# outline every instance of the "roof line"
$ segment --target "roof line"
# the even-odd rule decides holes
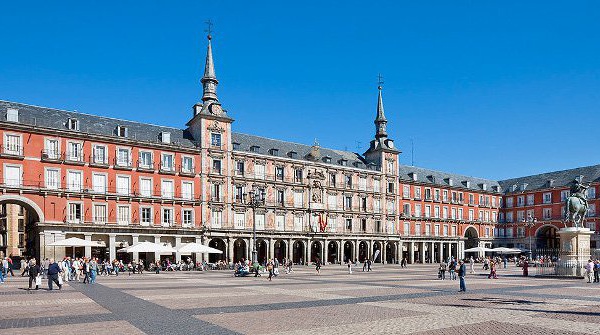
[[[484,180],[484,181],[499,182],[499,181],[492,179],[466,175],[458,173],[455,173],[437,170],[423,167],[400,164],[400,166],[411,168],[411,167],[430,171],[440,173],[440,174],[453,175],[457,176],[470,178]]]
[[[545,175],[563,172],[571,171],[581,169],[596,167],[600,167],[600,164],[594,164],[596,165],[592,165],[579,167],[567,169],[553,171],[535,174],[526,176],[510,178],[508,179],[500,180],[497,182],[506,182],[514,180],[527,178]]]
[[[149,123],[145,123],[143,122],[117,118],[106,116],[91,114],[77,111],[73,110],[73,111],[69,110],[50,107],[44,106],[35,105],[24,103],[0,99],[0,102],[5,102],[11,104],[15,104],[32,107],[52,110],[56,111],[65,112],[84,115],[86,116],[95,117],[118,121],[122,121],[157,127],[174,129],[184,131],[185,129],[178,128],[169,126],[165,126]]]

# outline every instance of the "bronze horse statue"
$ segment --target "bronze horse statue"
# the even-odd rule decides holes
[[[588,210],[588,204],[584,200],[579,197],[575,196],[569,196],[565,202],[565,225],[570,222],[572,223],[575,228],[583,227],[585,222],[586,215]]]

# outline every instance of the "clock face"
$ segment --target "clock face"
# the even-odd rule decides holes
[[[222,111],[222,109],[220,105],[212,104],[209,109],[210,113],[214,115],[220,115]]]

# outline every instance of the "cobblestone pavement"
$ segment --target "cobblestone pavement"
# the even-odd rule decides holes
[[[299,334],[484,334],[499,333],[522,334],[600,334],[600,285],[579,280],[521,277],[517,267],[499,270],[499,279],[489,279],[483,274],[467,276],[467,293],[458,293],[458,281],[437,280],[435,265],[415,265],[403,270],[396,266],[375,266],[373,272],[356,272],[348,275],[346,266],[330,265],[322,268],[321,275],[316,275],[313,267],[297,267],[293,274],[276,276],[271,283],[264,277],[234,278],[230,271],[186,272],[98,277],[98,284],[88,285],[70,282],[60,291],[26,291],[27,282],[25,277],[9,277],[6,283],[0,285],[0,334],[61,334],[74,329],[86,330],[96,334],[252,334],[256,333]]]

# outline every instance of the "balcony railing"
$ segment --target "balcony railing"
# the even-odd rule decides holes
[[[63,156],[61,152],[57,150],[49,149],[43,149],[41,153],[41,160],[45,162],[60,162],[63,160]]]
[[[80,152],[74,152],[68,151],[65,156],[64,162],[67,163],[80,164],[84,164],[84,157],[82,153]]]
[[[151,162],[147,162],[139,161],[138,159],[136,166],[137,170],[142,171],[154,171],[155,168],[154,163],[155,162],[149,161]]]
[[[131,160],[128,160],[116,158],[114,160],[114,168],[117,169],[124,169],[131,170],[133,167]]]
[[[23,157],[23,147],[19,145],[13,144],[5,144],[3,145],[2,146],[2,155],[6,156],[19,157]]]
[[[160,173],[169,174],[175,174],[176,172],[175,166],[173,165],[165,165],[161,164],[160,167],[159,171]]]
[[[188,167],[180,166],[179,170],[179,174],[184,175],[190,176],[194,176],[196,174],[195,171],[194,167]]]
[[[102,167],[108,167],[109,165],[108,157],[105,155],[90,155],[89,158],[89,164],[93,166]]]

